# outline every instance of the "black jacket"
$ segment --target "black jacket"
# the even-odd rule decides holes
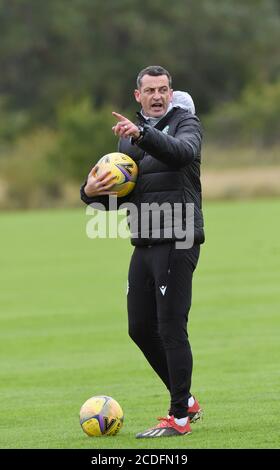
[[[149,245],[183,238],[177,235],[175,229],[179,219],[173,215],[164,220],[164,215],[160,208],[165,202],[173,211],[175,202],[183,206],[183,230],[185,221],[185,203],[194,203],[194,243],[204,243],[203,217],[201,208],[200,155],[202,134],[199,119],[195,116],[180,108],[173,108],[153,127],[148,125],[142,115],[138,113],[138,118],[144,129],[144,136],[138,144],[132,144],[129,139],[120,139],[118,151],[128,155],[138,164],[138,179],[134,190],[128,196],[117,199],[118,205],[125,203],[133,203],[139,212],[129,210],[129,221],[131,233],[131,241],[133,245]],[[87,204],[101,202],[108,210],[108,196],[90,198],[85,195],[84,184],[81,188],[81,199]],[[152,225],[151,220],[153,212],[158,214],[159,226],[151,230]],[[143,207],[148,213],[148,219],[143,218]],[[159,206],[151,209],[147,206],[156,202]],[[171,231],[163,232],[165,226]],[[142,208],[142,219],[140,215],[140,208]],[[149,221],[148,226],[144,221]]]

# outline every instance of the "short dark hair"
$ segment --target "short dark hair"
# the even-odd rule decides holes
[[[157,65],[152,65],[154,66],[149,66],[140,71],[137,77],[137,81],[136,82],[138,90],[141,86],[141,81],[144,75],[156,76],[165,75],[168,77],[169,85],[171,89],[172,83],[172,78],[170,74],[167,70],[162,67]]]

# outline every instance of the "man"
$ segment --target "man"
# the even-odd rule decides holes
[[[203,220],[201,206],[200,163],[201,130],[198,118],[182,108],[172,105],[171,77],[168,71],[159,66],[150,66],[141,71],[137,78],[137,88],[134,93],[135,98],[142,108],[136,124],[120,114],[113,112],[117,122],[112,131],[120,138],[119,151],[130,156],[137,162],[139,171],[137,183],[133,192],[125,198],[121,198],[117,203],[129,202],[135,205],[139,214],[135,229],[130,218],[131,241],[135,248],[130,264],[128,279],[128,293],[127,297],[129,328],[129,333],[170,392],[170,408],[167,416],[159,419],[159,423],[147,430],[136,435],[137,438],[161,437],[187,434],[191,432],[190,423],[201,417],[201,408],[190,392],[192,369],[192,354],[187,333],[187,321],[191,303],[192,277],[199,258],[200,244],[204,242]],[[147,210],[147,203],[162,205],[168,203],[173,209],[177,203],[185,209],[186,203],[194,205],[194,242],[191,248],[176,249],[176,243],[183,238],[176,237],[177,217],[172,218],[167,237],[164,231],[164,218],[159,218],[159,225],[156,229],[143,227],[143,211]],[[108,209],[108,197],[113,184],[112,178],[108,172],[97,178],[91,172],[86,183],[81,187],[81,196],[84,203],[102,202]],[[183,223],[186,227],[186,213],[183,209]]]

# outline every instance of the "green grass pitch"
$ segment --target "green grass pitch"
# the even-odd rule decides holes
[[[0,407],[0,448],[67,448],[108,449],[127,448],[142,449],[244,448],[278,448],[279,419],[277,415],[279,400],[279,258],[280,203],[277,199],[244,202],[208,203],[204,206],[207,240],[202,249],[199,266],[195,273],[192,309],[190,315],[189,329],[194,358],[193,391],[203,406],[205,414],[203,422],[193,425],[193,434],[181,437],[136,440],[134,435],[155,423],[155,418],[166,414],[168,407],[168,393],[127,334],[126,295],[127,268],[132,250],[129,240],[117,239],[88,240],[85,231],[87,219],[84,209],[4,213],[0,215],[1,238],[0,271],[1,398]],[[89,397],[100,394],[113,396],[124,408],[125,420],[121,432],[115,437],[89,438],[81,430],[78,417],[80,407]]]

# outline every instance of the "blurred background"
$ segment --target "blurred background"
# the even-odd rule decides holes
[[[95,162],[104,154],[115,150],[117,142],[111,131],[114,121],[111,110],[127,113],[133,120],[137,107],[133,97],[136,74],[147,65],[158,64],[168,69],[173,77],[173,89],[188,91],[192,96],[204,128],[203,167],[202,174],[205,199],[230,198],[280,195],[280,0],[158,0],[137,2],[129,0],[0,0],[0,208],[2,209],[80,205],[78,192],[79,186]]]

